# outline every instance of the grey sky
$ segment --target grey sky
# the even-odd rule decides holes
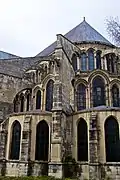
[[[120,17],[120,0],[99,0],[101,1],[95,0],[0,0],[0,50],[6,51],[20,56],[34,56],[46,47],[56,40],[56,34],[60,33],[64,35],[67,32],[77,25],[82,21],[84,16],[86,17],[86,21],[107,38],[108,38],[106,31],[105,23],[105,19],[111,16],[115,17],[116,16]]]

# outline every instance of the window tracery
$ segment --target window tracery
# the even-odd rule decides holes
[[[86,108],[86,88],[84,84],[79,84],[77,87],[77,110],[81,110]]]
[[[91,89],[93,89],[92,93],[94,94],[92,94],[93,98],[93,107],[104,105],[106,104],[105,99],[105,84],[103,79],[99,76],[97,76],[96,78],[95,76],[95,80],[94,78],[92,84],[93,88]]]
[[[82,53],[84,54],[81,54],[81,69],[82,71],[86,71],[87,69],[87,58],[86,53]]]
[[[88,68],[89,70],[93,70],[94,68],[94,53],[92,49],[91,48],[88,52]]]

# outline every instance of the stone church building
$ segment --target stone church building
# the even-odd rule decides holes
[[[23,58],[0,51],[0,140],[0,174],[8,176],[25,176],[29,175],[33,176],[46,175],[62,178],[64,175],[63,168],[64,166],[63,159],[70,155],[74,158],[81,168],[81,178],[98,180],[103,178],[110,177],[113,179],[120,179],[120,137],[119,133],[120,121],[120,49],[112,44],[92,27],[84,20],[80,24],[68,32],[65,36],[58,34],[55,42],[34,57]]]

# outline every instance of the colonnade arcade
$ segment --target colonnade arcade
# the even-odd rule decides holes
[[[87,83],[82,82],[82,80],[77,84],[75,90],[76,94],[75,98],[76,96],[77,111],[89,108],[100,106],[101,106],[120,107],[120,82],[118,81],[119,82],[113,81],[115,82],[109,82],[109,85],[103,76],[99,75],[98,75],[94,77],[90,83],[85,82]]]
[[[112,116],[109,116],[105,121],[104,126],[105,146],[106,158],[106,162],[120,162],[120,157],[119,152],[120,148],[119,131],[119,126],[118,122],[116,118]],[[46,121],[45,120],[41,120],[36,126],[36,133],[35,156],[35,160],[44,161],[48,161],[49,153],[49,139],[50,134],[49,131],[49,127]],[[88,135],[89,131],[88,126],[86,120],[82,118],[81,117],[78,121],[77,126],[77,161],[88,161],[89,149],[88,142],[89,142],[88,138],[90,137]],[[15,160],[19,160],[20,156],[21,134],[22,136],[21,128],[22,130],[21,125],[19,121],[15,120],[12,125],[11,128],[11,139],[9,147],[9,159]]]
[[[94,49],[88,49],[85,53],[85,51],[81,52],[81,54],[78,54],[77,52],[73,54],[72,59],[72,64],[74,71],[76,71],[80,70],[82,72],[95,70],[93,69],[101,69],[106,70],[111,73],[115,73],[116,74],[118,70],[117,71],[117,66],[118,56],[114,53],[110,53],[103,55],[102,56],[102,51],[100,50],[95,51]]]
[[[39,86],[35,89],[35,93],[34,91],[32,95],[32,89],[28,89],[24,90],[23,91],[18,93],[15,97],[13,102],[14,104],[14,112],[18,113],[19,112],[24,112],[33,110],[37,109],[35,110],[40,110],[42,109],[43,111],[43,106],[45,105],[45,109],[44,110],[49,111],[51,111],[53,104],[53,92],[54,82],[51,78],[46,85],[45,94],[45,103],[44,105],[44,100],[43,91]],[[35,96],[33,95],[34,93],[35,95]]]

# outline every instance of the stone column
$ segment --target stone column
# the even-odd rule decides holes
[[[98,134],[97,119],[97,114],[92,112],[91,115],[90,119],[89,138],[89,179],[95,180],[99,180],[99,174],[98,161],[99,163],[98,154]]]
[[[107,61],[105,56],[104,58],[104,65],[106,71],[107,69]]]
[[[58,76],[56,76],[55,79],[56,79],[54,83],[54,93],[53,102],[52,119],[52,124],[51,141],[51,150],[49,168],[49,176],[55,176],[57,178],[62,178],[63,174],[62,176],[62,145],[61,127],[62,111],[62,102],[61,104],[62,98],[62,85],[58,80]]]
[[[80,58],[77,56],[77,70],[80,70],[81,68]]]
[[[21,161],[25,162],[27,164],[27,168],[29,172],[29,164],[30,158],[31,142],[31,116],[26,116],[24,120],[23,129],[22,135],[21,150]],[[29,174],[28,173],[26,170],[24,174],[24,169],[21,167],[20,171],[22,171],[21,174],[25,175]]]
[[[6,157],[5,159],[6,147],[7,135],[7,131],[4,129],[0,131],[0,175],[5,176],[6,172]]]
[[[96,51],[94,54],[94,69],[97,69],[96,62]]]

